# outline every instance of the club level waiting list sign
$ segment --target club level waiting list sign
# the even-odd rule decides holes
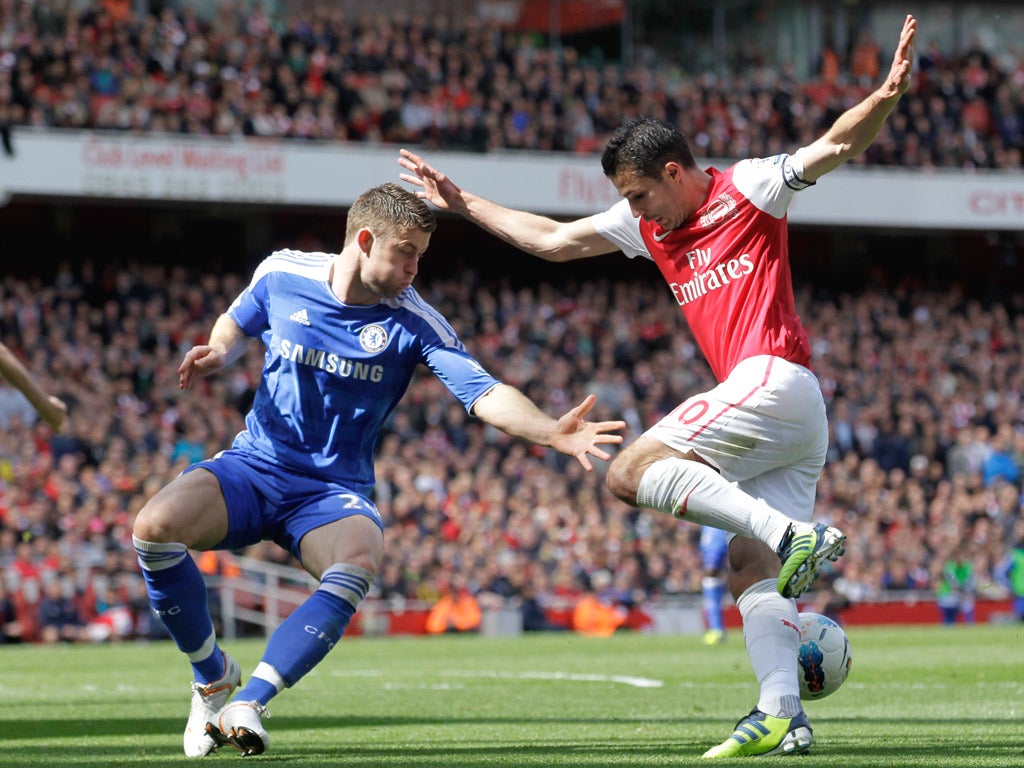
[[[398,180],[398,146],[334,142],[312,142],[251,138],[138,136],[129,134],[51,129],[13,131],[12,155],[0,155],[0,205],[13,195],[72,198],[97,197],[196,202],[250,202],[289,206],[313,205],[347,208],[368,185]],[[795,195],[788,213],[791,224],[945,230],[1024,231],[1024,173],[1007,171],[969,172],[957,169],[903,169],[845,166],[821,179],[814,188]],[[558,216],[586,216],[607,208],[619,198],[601,171],[598,155],[521,152],[464,153],[431,151],[426,159],[464,187],[505,206]],[[733,161],[700,159],[702,167],[726,168]]]

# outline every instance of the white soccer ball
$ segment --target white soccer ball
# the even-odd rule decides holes
[[[800,612],[799,617],[800,640],[798,656],[800,667],[800,687],[802,700],[814,700],[826,697],[837,691],[849,674],[852,658],[849,640],[843,628],[828,617],[812,612]]]

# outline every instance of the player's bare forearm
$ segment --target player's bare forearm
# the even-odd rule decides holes
[[[572,257],[571,251],[561,248],[557,236],[559,223],[550,218],[527,212],[508,208],[471,193],[464,193],[465,205],[462,214],[465,218],[508,243],[535,256],[551,261],[565,261]]]
[[[520,391],[511,386],[499,384],[474,404],[474,414],[483,421],[513,436],[528,440],[542,446],[547,446],[576,458],[588,472],[593,469],[588,456],[609,460],[610,456],[600,445],[622,443],[621,435],[611,433],[626,428],[623,421],[589,422],[584,418],[596,402],[596,397],[591,395],[557,420],[545,413]]]
[[[841,165],[848,160],[863,153],[874,140],[902,95],[910,87],[913,58],[913,43],[916,32],[916,18],[907,15],[890,71],[881,85],[865,99],[842,114],[822,137],[803,150],[804,166],[803,179],[812,182]]]
[[[0,343],[0,376],[22,393],[41,417],[58,431],[63,428],[68,408],[63,401],[56,397],[49,395],[28,369],[6,345]]]
[[[421,157],[406,149],[401,149],[398,164],[409,172],[400,174],[400,179],[419,188],[416,194],[441,209],[456,213],[517,248],[549,261],[560,262],[612,252],[616,248],[595,231],[588,218],[570,222],[560,222],[545,216],[506,207],[461,188],[442,172],[430,165]]]
[[[472,194],[467,195],[466,218],[510,244],[535,256],[551,262],[562,262],[591,257],[615,251],[616,247],[597,233],[588,217],[568,222],[562,222],[543,216],[524,211],[508,208]]]
[[[504,384],[498,384],[476,401],[473,407],[473,414],[486,423],[508,434],[537,444],[546,446],[550,444],[550,437],[556,426],[556,420],[545,413],[518,389]]]
[[[249,339],[233,319],[228,314],[222,314],[215,323],[207,344],[194,346],[188,351],[179,367],[179,388],[184,389],[190,388],[195,377],[208,375],[228,365],[242,355],[247,348]]]

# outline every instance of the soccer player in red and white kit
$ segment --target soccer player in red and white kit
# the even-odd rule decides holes
[[[477,224],[510,243],[544,259],[559,262],[614,252],[651,259],[662,273],[720,385],[687,400],[617,455],[608,470],[607,485],[619,499],[733,533],[729,548],[729,585],[743,619],[745,643],[761,691],[756,707],[738,723],[730,737],[704,754],[706,758],[808,751],[813,735],[799,698],[797,596],[810,586],[820,565],[843,554],[843,534],[835,528],[811,523],[817,481],[826,456],[827,424],[822,392],[811,370],[810,342],[795,310],[788,253],[786,212],[793,196],[868,147],[910,82],[916,20],[907,16],[887,79],[867,98],[841,115],[822,137],[792,154],[741,161],[723,171],[698,167],[683,135],[663,122],[642,118],[624,124],[612,136],[602,156],[602,168],[624,200],[604,212],[568,223],[507,208],[467,192],[411,151],[401,150],[402,179],[419,187],[418,195]]]

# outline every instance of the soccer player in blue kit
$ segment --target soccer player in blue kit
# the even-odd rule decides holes
[[[418,365],[425,364],[475,417],[509,434],[575,457],[589,472],[591,456],[609,460],[601,445],[621,442],[622,421],[589,422],[584,418],[596,402],[593,395],[556,420],[516,389],[497,381],[466,350],[449,323],[411,287],[437,221],[431,209],[412,193],[390,182],[363,192],[349,211],[343,248],[339,254],[276,251],[258,266],[249,285],[214,324],[208,343],[190,348],[179,368],[180,387],[187,390],[195,379],[223,368],[243,354],[251,337],[260,337],[266,348],[262,378],[243,431],[237,435],[231,448],[189,468],[146,502],[134,523],[133,538],[152,606],[193,668],[191,709],[184,735],[184,752],[199,758],[228,743],[246,755],[262,754],[270,742],[261,720],[269,700],[307,674],[338,642],[376,575],[384,550],[383,521],[370,497],[374,484],[374,453],[384,422],[404,394]],[[246,685],[231,699],[242,675],[238,663],[219,647],[209,612],[203,577],[187,550],[236,549],[269,538],[294,554],[320,585],[276,630]]]
[[[728,535],[725,530],[711,526],[702,526],[700,534],[700,549],[702,564],[702,607],[705,624],[704,642],[708,645],[720,644],[725,641],[725,629],[722,604],[725,596],[726,584],[725,572],[728,560]]]

